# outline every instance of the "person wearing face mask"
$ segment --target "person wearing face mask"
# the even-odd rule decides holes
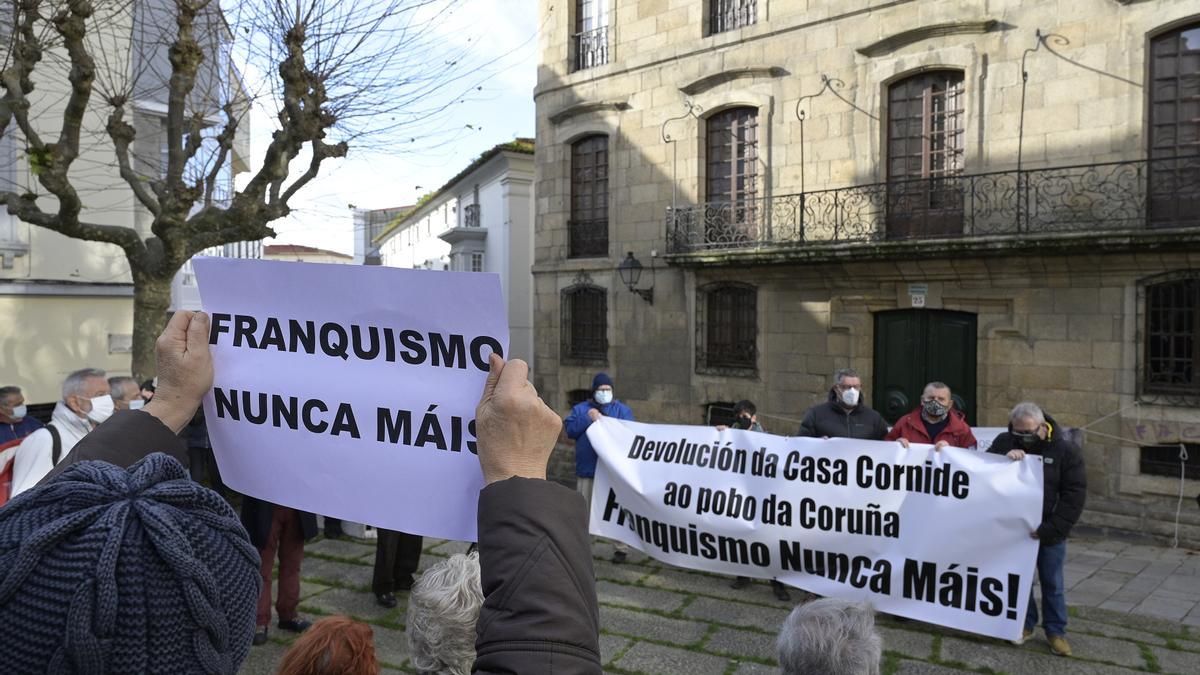
[[[899,441],[905,449],[912,443],[934,444],[936,451],[948,446],[969,449],[977,446],[977,442],[962,413],[955,409],[951,391],[945,383],[935,381],[926,385],[921,400],[921,405],[915,410],[899,419],[884,439],[890,441]]]
[[[836,372],[834,376],[835,383],[830,391],[828,401],[812,407],[806,412],[797,436],[824,438],[848,438],[864,440],[883,440],[888,432],[887,424],[877,412],[864,404],[861,379],[856,371],[849,367]]]
[[[145,402],[141,395],[141,390],[134,378],[126,376],[115,376],[108,379],[111,394],[113,398],[115,411],[126,410],[139,410],[144,406]]]
[[[716,425],[717,431],[724,431],[730,428],[765,433],[764,427],[758,422],[756,405],[751,400],[739,400],[734,404],[732,425]],[[791,597],[785,586],[777,580],[771,579],[772,594],[779,600],[784,601],[790,601]],[[740,590],[749,586],[751,582],[749,577],[739,576],[730,584],[731,588]]]
[[[587,428],[602,416],[634,421],[634,417],[630,408],[614,398],[613,381],[606,373],[596,373],[592,383],[592,398],[575,405],[565,421],[565,428],[567,436],[575,441],[577,489],[585,498],[590,513],[594,477],[597,461],[597,455],[586,435]],[[622,563],[626,560],[628,547],[617,541],[613,559],[613,563]]]
[[[22,390],[15,386],[0,387],[0,447],[3,447],[27,436],[43,426],[41,422],[29,416]]]
[[[1043,628],[1052,653],[1070,657],[1071,649],[1065,637],[1068,616],[1063,572],[1066,555],[1066,541],[1073,526],[1082,514],[1086,499],[1086,476],[1082,452],[1078,446],[1066,439],[1063,429],[1036,404],[1024,401],[1012,409],[1008,430],[995,439],[988,452],[1003,455],[1015,461],[1022,461],[1027,455],[1040,455],[1043,459],[1044,481],[1042,521],[1030,536],[1039,542],[1036,566],[1042,597]],[[1039,619],[1038,608],[1031,593],[1023,634],[1014,644],[1021,644],[1032,636]]]
[[[35,486],[45,476],[93,429],[113,414],[115,406],[104,370],[86,368],[69,374],[62,384],[62,398],[54,408],[50,425],[27,436],[18,448],[14,457],[11,496],[15,497],[22,492]]]

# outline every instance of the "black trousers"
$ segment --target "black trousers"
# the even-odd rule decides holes
[[[375,594],[391,593],[397,590],[410,590],[414,582],[413,576],[419,565],[423,541],[421,536],[383,529],[377,529],[377,544],[372,587]]]
[[[207,479],[209,486],[228,502],[227,489],[222,480],[212,449],[208,448],[190,447],[188,450],[189,470],[192,480],[199,482]]]

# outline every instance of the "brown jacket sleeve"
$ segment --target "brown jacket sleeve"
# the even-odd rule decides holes
[[[581,495],[553,482],[515,477],[489,485],[481,492],[478,508],[479,549],[484,603],[477,622],[475,673],[549,673],[565,675],[601,673],[599,650],[599,621],[586,506]]]
[[[126,469],[150,453],[161,452],[168,454],[187,467],[187,450],[183,441],[155,417],[145,412],[125,410],[114,413],[109,419],[86,435],[37,485],[43,484],[58,475],[73,463],[90,460],[104,461]]]

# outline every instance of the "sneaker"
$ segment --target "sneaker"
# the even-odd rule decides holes
[[[623,551],[617,550],[613,552],[612,561],[615,564],[621,564],[627,561],[627,554]]]
[[[255,646],[260,646],[264,644],[268,641],[268,626],[260,626],[256,628],[252,643]]]
[[[739,576],[730,584],[730,588],[738,590],[743,589],[750,585],[751,581],[748,577]]]
[[[302,633],[311,626],[311,622],[300,619],[294,619],[285,621],[281,620],[277,623],[277,627],[281,629],[296,633]]]
[[[1072,651],[1065,637],[1061,635],[1054,635],[1047,638],[1051,650],[1054,654],[1062,656],[1072,656]]]
[[[775,598],[781,601],[787,602],[791,600],[791,597],[785,586],[780,582],[772,580],[771,584]]]
[[[395,597],[392,593],[381,593],[376,595],[377,604],[382,607],[387,608],[395,608],[397,605],[397,601]]]
[[[1034,630],[1030,629],[1023,629],[1021,637],[1017,639],[1011,640],[1011,643],[1018,646],[1022,645],[1030,638],[1034,636]]]

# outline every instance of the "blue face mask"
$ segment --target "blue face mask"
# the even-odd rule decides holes
[[[595,392],[594,397],[595,401],[601,405],[606,405],[612,402],[613,398],[613,392],[610,390],[599,390]]]

